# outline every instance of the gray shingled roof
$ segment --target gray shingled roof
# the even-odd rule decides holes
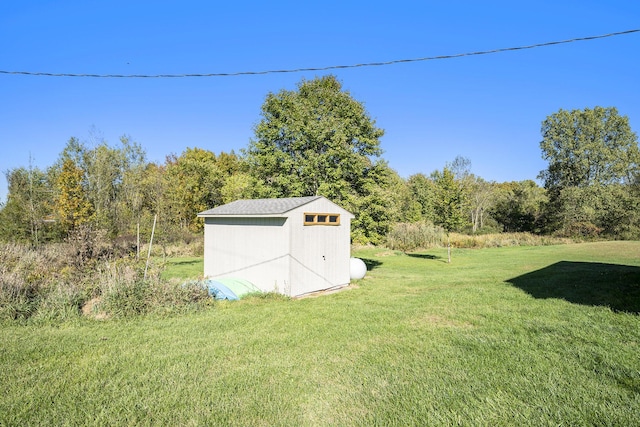
[[[259,199],[239,200],[199,213],[198,216],[236,215],[267,215],[282,214],[320,198],[322,196],[309,196],[305,197],[284,198],[268,199]]]

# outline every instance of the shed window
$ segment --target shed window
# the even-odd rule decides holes
[[[304,213],[304,225],[340,225],[340,214],[322,213]]]

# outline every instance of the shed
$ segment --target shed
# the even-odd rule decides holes
[[[292,297],[348,285],[350,281],[350,222],[354,217],[350,212],[321,196],[288,198],[240,200],[199,213],[198,216],[204,218],[204,276],[213,279],[230,277],[247,280],[264,292],[276,292]]]

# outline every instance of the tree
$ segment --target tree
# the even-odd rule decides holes
[[[457,230],[465,223],[466,215],[461,208],[467,201],[467,196],[460,182],[455,180],[453,172],[446,166],[442,172],[436,171],[432,173],[432,177],[434,184],[434,196],[433,200],[435,217],[434,223],[441,226],[448,232]]]
[[[446,231],[448,236],[450,232],[458,229],[465,223],[466,217],[463,207],[467,202],[466,192],[460,182],[456,180],[453,172],[446,166],[442,172],[436,171],[432,173],[432,179],[434,183],[434,192],[433,204],[435,217],[434,223],[443,227]],[[450,249],[450,245],[448,244],[449,249],[448,254],[448,261],[451,262]]]
[[[624,191],[626,196],[631,195],[632,184],[640,171],[640,152],[637,135],[631,130],[627,116],[620,116],[615,108],[596,107],[591,109],[567,111],[562,110],[548,117],[542,124],[543,141],[540,143],[544,159],[549,161],[549,167],[540,174],[549,197],[545,215],[549,231],[559,231],[564,234],[597,234],[602,230],[613,229],[606,218],[606,211],[624,211],[624,206],[636,205],[634,201],[625,197],[611,197],[612,192]]]
[[[539,232],[540,230],[543,208],[547,200],[546,192],[544,188],[540,187],[532,180],[524,180],[526,181],[510,182],[496,184],[495,195],[495,200],[489,211],[492,217],[500,224],[505,232]]]
[[[244,152],[251,174],[264,184],[264,197],[285,197],[322,195],[350,210],[357,216],[364,206],[361,202],[365,198],[378,200],[385,197],[377,191],[386,184],[388,166],[378,159],[382,152],[379,140],[385,132],[378,128],[361,103],[355,100],[342,86],[335,76],[330,75],[310,80],[302,80],[295,91],[283,90],[277,93],[269,93],[262,107],[262,119],[255,128],[255,137]],[[354,227],[362,236],[377,237],[380,232],[378,220],[363,219],[354,221]]]
[[[216,164],[223,181],[220,189],[221,203],[228,203],[240,199],[247,199],[259,197],[266,192],[262,185],[263,183],[250,174],[247,162],[232,151],[229,153],[221,152],[216,159]]]
[[[43,230],[52,205],[51,194],[46,174],[39,169],[30,166],[29,169],[21,168],[12,169],[5,174],[8,184],[8,194],[6,204],[0,208],[0,237],[6,240],[19,240],[30,241],[34,246],[43,240]]]
[[[366,244],[382,244],[393,224],[400,220],[404,220],[406,215],[412,213],[407,210],[409,199],[407,186],[403,179],[383,161],[377,162],[370,172],[369,180],[362,187],[359,194],[341,202],[350,210],[356,214],[356,218],[352,221],[352,240],[357,243]]]
[[[57,177],[56,185],[57,187],[57,195],[55,203],[59,224],[63,232],[68,233],[75,230],[81,225],[88,223],[93,219],[94,210],[87,196],[86,189],[83,184],[84,180],[84,171],[74,164],[70,158],[63,161],[62,168]]]
[[[553,192],[569,187],[583,187],[595,184],[629,183],[640,170],[640,153],[637,136],[631,129],[627,116],[620,116],[614,107],[566,111],[562,109],[548,117],[542,124],[543,139],[540,144],[543,154],[543,158],[549,162],[548,168],[540,174],[546,188]]]
[[[84,161],[89,199],[94,207],[95,211],[95,223],[102,229],[109,230],[112,236],[132,231],[140,215],[141,201],[142,196],[138,188],[146,161],[144,150],[127,136],[121,136],[120,141],[120,147],[110,147],[105,141],[101,141],[96,147],[85,152]]]
[[[216,157],[213,152],[198,148],[187,148],[179,157],[173,156],[168,157],[165,176],[166,182],[166,194],[170,219],[184,229],[195,231],[202,229],[202,222],[197,217],[197,213],[223,203],[220,191],[223,184],[223,178],[216,164]]]
[[[472,232],[475,233],[484,227],[486,218],[485,214],[490,208],[494,199],[494,191],[493,184],[483,179],[472,174],[468,179],[469,185],[468,190],[469,198],[469,206],[471,214]]]
[[[435,191],[433,181],[428,177],[421,173],[417,173],[408,178],[407,183],[413,202],[417,204],[417,208],[420,212],[420,219],[424,220],[435,221],[434,204],[433,200]]]

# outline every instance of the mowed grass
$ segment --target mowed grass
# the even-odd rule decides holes
[[[174,258],[170,258],[166,260],[166,267],[161,276],[166,279],[176,278],[195,279],[202,277],[204,269],[204,262],[202,257],[178,257]]]
[[[145,317],[127,321],[87,321],[49,326],[3,326],[0,330],[0,425],[237,425],[241,426],[346,425],[531,425],[639,425],[640,412],[640,242],[607,242],[560,246],[454,250],[452,264],[447,264],[444,249],[408,255],[373,247],[355,252],[371,267],[367,277],[343,292],[306,299],[253,298],[217,304],[209,310],[170,318]]]

